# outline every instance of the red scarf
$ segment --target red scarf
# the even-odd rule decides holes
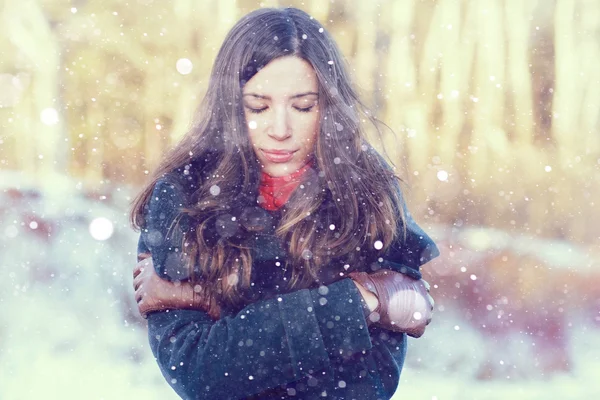
[[[259,204],[263,208],[270,211],[276,210],[283,206],[288,200],[292,193],[303,180],[306,172],[311,168],[312,164],[310,161],[297,171],[289,175],[280,177],[273,177],[264,172],[261,172],[261,178],[259,188],[259,194],[265,200]]]

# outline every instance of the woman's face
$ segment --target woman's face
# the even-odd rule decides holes
[[[297,171],[308,162],[314,151],[314,146],[320,126],[317,77],[312,67],[305,61],[293,55],[273,60],[252,77],[243,88],[244,113],[249,133],[249,138],[263,171],[272,176],[285,176]]]

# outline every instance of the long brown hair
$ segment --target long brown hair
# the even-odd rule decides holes
[[[361,102],[352,86],[344,59],[331,36],[317,21],[301,10],[290,8],[257,10],[246,15],[228,33],[214,63],[206,96],[196,114],[195,123],[180,143],[167,154],[147,184],[133,202],[131,213],[132,224],[136,230],[144,226],[144,209],[159,178],[175,172],[188,173],[198,164],[211,166],[197,175],[196,185],[188,194],[189,201],[178,214],[192,219],[195,228],[184,230],[182,243],[191,281],[209,282],[207,294],[222,305],[239,306],[244,302],[244,289],[250,285],[252,258],[250,249],[227,233],[215,239],[207,236],[220,217],[241,204],[256,206],[260,173],[260,168],[249,141],[241,98],[243,86],[263,67],[278,57],[295,56],[306,60],[314,68],[319,84],[319,108],[321,112],[321,129],[316,140],[314,169],[308,174],[307,181],[294,192],[284,207],[276,233],[285,245],[287,252],[286,262],[293,270],[290,288],[308,287],[319,281],[319,271],[333,259],[342,259],[354,268],[358,260],[357,249],[369,249],[381,255],[395,239],[404,232],[404,207],[399,185],[400,181],[386,162],[366,140],[361,120],[370,120],[379,132],[377,121]]]

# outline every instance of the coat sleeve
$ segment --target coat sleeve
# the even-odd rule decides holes
[[[401,272],[415,279],[421,279],[420,266],[440,255],[439,250],[435,243],[414,220],[410,212],[403,202],[406,232],[399,232],[397,240],[390,246],[382,257],[379,262],[381,267]],[[395,189],[400,190],[399,184]],[[401,191],[400,196],[402,197]]]
[[[205,312],[194,310],[169,310],[150,313],[148,317],[148,330],[150,345],[162,373],[174,390],[184,399],[232,399],[243,398],[283,384],[295,381],[322,370],[329,370],[333,361],[370,349],[372,345],[362,309],[360,295],[351,279],[344,279],[330,285],[311,290],[303,289],[249,305],[236,314],[213,321]],[[147,213],[146,222],[138,249],[148,249],[152,254],[157,272],[172,279],[184,275],[182,267],[177,265],[178,257],[168,257],[178,252],[176,235],[168,230],[184,198],[174,185],[161,180],[155,186]]]
[[[380,267],[389,269],[403,273],[415,279],[421,279],[420,266],[440,255],[439,250],[434,242],[421,228],[414,220],[405,203],[400,184],[396,181],[393,188],[398,193],[402,203],[403,210],[397,210],[397,212],[402,212],[405,217],[406,236],[401,231],[396,241],[389,247],[384,255],[378,260]],[[383,168],[393,173],[392,167],[388,163],[381,154],[374,150],[373,154],[378,160]]]

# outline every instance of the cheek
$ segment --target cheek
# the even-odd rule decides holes
[[[248,129],[248,139],[250,146],[254,149],[255,149],[259,146],[261,141],[260,136],[258,129]]]
[[[246,125],[248,137],[250,143],[253,147],[259,143],[261,139],[261,125],[259,121],[251,116],[246,116]]]
[[[311,135],[307,138],[307,143],[309,143],[311,147],[314,147],[316,143],[318,133],[317,131],[313,131]]]
[[[255,118],[255,115],[254,115],[247,112],[244,113],[246,126],[249,132],[253,131],[259,126],[259,122],[257,118]]]
[[[306,142],[312,145],[315,143],[320,130],[320,120],[318,116],[309,121],[305,126],[304,132],[305,142]]]

